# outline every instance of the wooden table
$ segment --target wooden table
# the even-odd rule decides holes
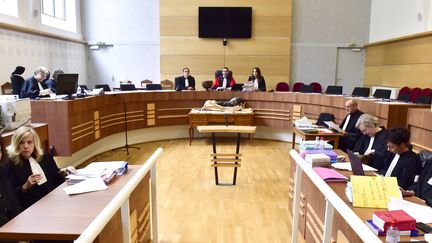
[[[254,122],[254,112],[247,113],[241,112],[217,112],[201,111],[196,109],[192,109],[189,113],[189,135],[190,145],[194,135],[194,127],[199,126],[205,126],[213,124],[226,124],[238,126],[252,126]]]
[[[338,149],[340,137],[344,134],[332,132],[334,133],[319,133],[321,132],[308,133],[295,127],[293,127],[292,132],[293,130],[292,139],[292,149],[295,149],[295,140],[297,135],[302,138],[302,139],[307,141],[310,140],[315,140],[317,136],[319,137],[323,137],[324,140],[330,140],[334,141],[334,149]]]
[[[212,133],[213,153],[209,155],[212,156],[211,163],[212,161],[212,167],[214,167],[215,177],[215,181],[216,185],[219,185],[218,172],[217,167],[234,167],[233,185],[236,185],[237,172],[237,168],[241,166],[240,161],[241,163],[241,158],[242,154],[240,154],[240,137],[242,133],[249,134],[253,134],[256,130],[256,126],[198,126],[197,128],[199,132],[206,133]],[[216,140],[215,133],[237,133],[237,137],[236,152],[233,154],[221,153],[217,153],[216,146]]]
[[[308,176],[303,173],[301,180],[300,200],[299,221],[299,231],[306,241],[307,242],[322,242],[323,226],[325,215],[326,196],[321,193],[319,189],[315,186]],[[351,201],[350,203],[345,193],[346,183],[344,182],[326,182],[332,189],[354,212],[363,221],[372,219],[372,213],[379,211],[383,211],[383,209],[353,207]],[[338,235],[342,235],[350,242],[362,242],[358,236],[336,210],[333,219],[332,238],[336,240]],[[295,187],[294,179],[296,168],[296,164],[290,155],[289,157],[290,165],[289,206],[290,212],[292,213],[294,189]],[[411,197],[404,197],[405,200],[424,205],[426,204],[419,198],[413,196]],[[349,178],[352,172],[338,170],[338,172]],[[345,153],[340,150],[334,150],[339,155],[343,155],[349,158]],[[411,238],[407,236],[401,236],[401,240],[408,240]],[[366,172],[366,175],[373,175],[373,172]],[[423,237],[416,237],[412,239],[423,239]],[[385,237],[379,237],[384,241],[385,241]]]
[[[118,177],[109,185],[109,189],[105,190],[70,196],[65,193],[63,189],[68,184],[64,183],[13,219],[5,225],[0,228],[0,240],[75,240],[101,211],[123,187],[128,181],[138,170],[140,166],[130,165],[128,173]],[[131,219],[131,232],[138,232],[138,237],[146,240],[141,242],[148,242],[151,236],[149,227],[145,227],[146,224],[150,225],[149,182],[150,175],[148,173],[130,196],[129,200]],[[123,242],[120,208],[110,221],[101,232],[95,242]],[[132,217],[134,213],[137,217]],[[137,223],[137,218],[140,219]]]

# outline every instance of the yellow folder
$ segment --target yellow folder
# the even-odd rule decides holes
[[[401,193],[399,189],[396,177],[370,176],[356,176],[352,175],[351,178],[353,198],[353,207],[380,208],[387,208],[387,205],[390,200],[390,196],[395,197],[401,199],[402,197]]]

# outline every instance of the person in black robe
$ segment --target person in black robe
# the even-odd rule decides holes
[[[344,132],[344,136],[340,137],[339,146],[340,149],[345,152],[349,149],[349,150],[353,150],[358,140],[362,135],[360,129],[356,128],[356,124],[358,119],[363,113],[358,108],[358,104],[356,100],[350,99],[345,102],[345,109],[347,114],[339,126]]]
[[[409,145],[410,132],[406,128],[398,127],[396,128],[392,128],[387,131],[387,145],[389,153],[385,161],[384,168],[380,173],[385,176],[397,177],[398,185],[405,190],[414,183],[415,176],[420,174],[421,168],[421,163],[418,155],[411,150],[412,146]]]
[[[362,114],[359,118],[355,126],[361,131],[363,135],[359,139],[354,147],[353,152],[357,152],[361,156],[362,160],[379,171],[384,169],[384,162],[388,154],[386,143],[387,135],[387,131],[384,126],[380,128],[378,118],[369,114]]]

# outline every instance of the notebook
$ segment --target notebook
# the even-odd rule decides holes
[[[349,179],[336,171],[332,169],[320,167],[314,167],[313,169],[324,181],[329,182],[345,182]]]

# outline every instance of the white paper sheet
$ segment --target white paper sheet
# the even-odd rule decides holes
[[[329,126],[329,128],[331,128],[335,130],[339,133],[343,133],[344,131],[336,124],[332,121],[324,121],[325,124]]]
[[[431,207],[418,204],[414,203],[401,199],[397,199],[397,198],[392,197],[390,198],[390,202],[388,205],[388,210],[403,210],[412,217],[415,218],[417,222],[422,222],[428,224],[428,223],[432,223],[432,209]]]
[[[98,177],[99,178],[90,178],[78,183],[71,186],[65,187],[63,188],[65,192],[69,195],[77,194],[95,191],[104,190],[109,188],[105,185],[105,184],[102,178]]]
[[[331,164],[332,167],[336,169],[343,170],[352,171],[351,164],[347,162],[339,162]],[[376,171],[378,170],[370,166],[363,164],[362,166],[364,171]]]

